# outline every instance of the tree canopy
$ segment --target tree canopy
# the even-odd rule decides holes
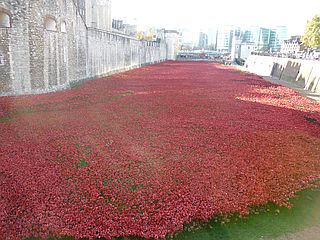
[[[307,22],[307,23],[304,34],[302,37],[302,41],[306,47],[314,48],[318,46],[320,46],[320,15],[315,15],[312,20]]]

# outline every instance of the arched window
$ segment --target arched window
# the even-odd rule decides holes
[[[0,8],[0,28],[10,28],[11,26],[11,22],[10,15],[7,13],[3,11],[2,12]]]
[[[67,22],[63,21],[61,23],[61,31],[62,33],[66,33],[66,23]]]
[[[51,17],[46,17],[45,19],[44,26],[45,24],[45,29],[49,31],[57,31],[57,25],[55,19]]]

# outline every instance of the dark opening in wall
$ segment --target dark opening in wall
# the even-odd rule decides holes
[[[1,66],[5,65],[5,61],[4,56],[0,51],[0,66]]]
[[[46,17],[44,21],[44,25],[46,30],[51,31],[57,31],[57,25],[55,19],[51,17]]]
[[[9,14],[5,12],[0,9],[0,28],[10,28],[11,26],[11,19]]]
[[[66,33],[66,23],[67,22],[63,21],[61,23],[61,31],[62,33]]]

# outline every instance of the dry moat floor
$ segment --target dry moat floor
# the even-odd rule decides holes
[[[88,238],[130,236],[159,238],[175,233],[176,239],[300,239],[289,233],[299,231],[305,238],[319,231],[319,207],[320,196],[317,182],[320,178],[320,104],[305,98],[285,87],[268,82],[257,76],[240,72],[233,68],[210,62],[166,62],[76,85],[68,91],[30,96],[0,97],[0,239],[19,239],[27,237],[70,236],[77,238]],[[288,201],[299,192],[298,197]]]

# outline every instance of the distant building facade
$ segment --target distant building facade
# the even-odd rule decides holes
[[[242,45],[241,43],[240,54],[239,58],[246,60],[251,54],[257,50],[257,46],[253,43],[243,43]]]
[[[246,29],[244,34],[243,37],[243,42],[246,43],[254,43],[259,50],[268,50],[269,48],[270,41],[271,37],[271,31],[273,30],[269,29],[260,27],[252,27],[248,29]]]
[[[123,31],[121,30],[125,27],[124,26],[123,20],[121,20],[113,19],[112,22],[112,30],[121,31]]]
[[[206,33],[202,32],[200,32],[199,37],[199,42],[198,47],[202,49],[203,49],[207,48],[208,44],[208,35]]]
[[[301,40],[301,36],[292,36],[290,39],[286,40],[284,40],[281,46],[281,50],[280,52],[284,54],[294,54],[300,52],[304,50],[304,47]]]
[[[244,53],[246,48],[249,51],[256,51],[272,53],[280,51],[282,42],[287,39],[287,26],[279,26],[271,28],[267,28],[258,26],[254,26],[242,28],[231,25],[227,25],[223,26],[214,26],[210,27],[205,31],[202,30],[200,33],[194,33],[189,29],[182,29],[182,41],[181,45],[184,51],[197,48],[215,51],[222,53],[229,53],[234,55],[234,46],[239,44],[239,40],[244,47],[242,49]],[[193,40],[194,36],[199,36],[196,41]],[[238,47],[239,51],[242,48]]]
[[[215,43],[216,48],[215,50],[219,52],[228,53],[230,53],[232,48],[232,44],[234,33],[234,26],[222,26],[217,29],[216,36],[216,45]]]
[[[249,55],[253,52],[269,52],[267,53],[276,52],[280,52],[281,46],[287,36],[287,27],[281,26],[274,28],[266,28],[256,26],[250,27],[239,31],[235,29],[234,40],[232,44],[232,49],[231,53],[232,59],[240,58],[247,59]]]
[[[121,20],[113,19],[112,22],[112,31],[124,34],[132,37],[136,37],[137,35],[137,25],[129,24],[123,22],[125,21]]]
[[[123,30],[124,34],[134,37],[136,37],[137,31],[137,25],[131,24],[124,24],[123,26]]]
[[[258,51],[271,52],[279,52],[281,47],[282,42],[286,39],[287,39],[287,27],[283,26],[279,26],[274,28],[251,27],[248,28],[243,31],[243,42],[246,43],[254,43]]]
[[[279,52],[281,48],[281,46],[284,40],[288,39],[288,30],[286,26],[278,26],[273,29],[273,30],[275,34],[275,38],[274,43],[271,47],[273,52]]]

